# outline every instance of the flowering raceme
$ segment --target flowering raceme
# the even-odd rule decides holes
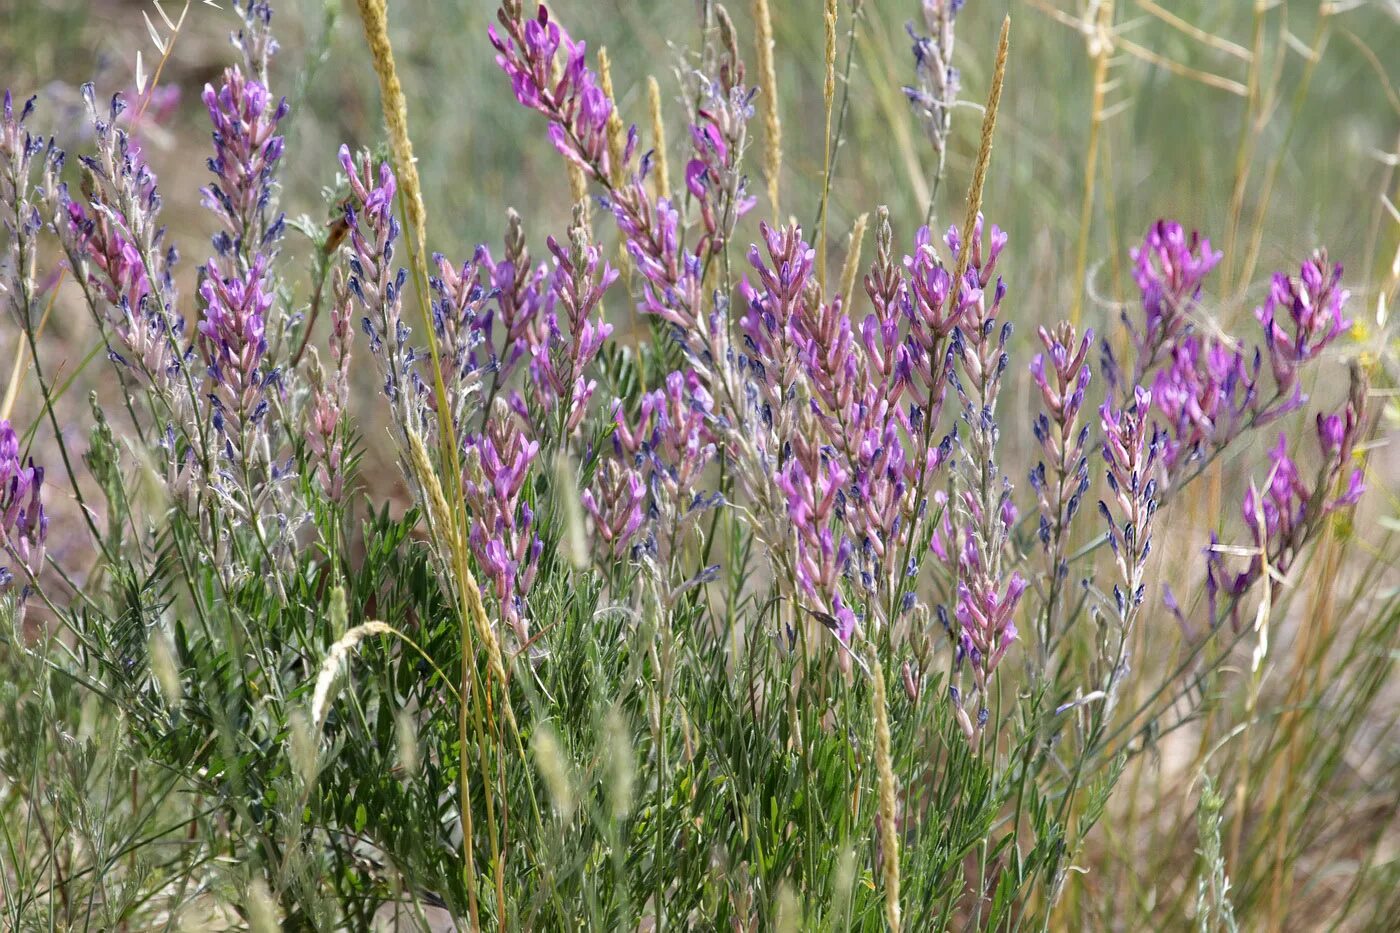
[[[1142,244],[1131,251],[1134,279],[1142,293],[1144,320],[1141,328],[1131,328],[1136,351],[1137,375],[1135,382],[1158,361],[1162,350],[1183,333],[1190,324],[1200,295],[1203,280],[1220,261],[1223,253],[1211,250],[1209,239],[1203,239],[1194,231],[1188,236],[1181,225],[1173,221],[1159,220],[1148,231]]]
[[[1244,431],[1270,423],[1302,407],[1308,401],[1299,381],[1300,367],[1317,358],[1350,324],[1342,315],[1348,292],[1340,286],[1341,266],[1329,267],[1324,253],[1305,261],[1298,278],[1275,273],[1265,303],[1254,312],[1263,332],[1262,345],[1251,348],[1195,320],[1203,280],[1219,261],[1220,253],[1210,251],[1209,241],[1194,233],[1187,237],[1178,223],[1160,220],[1150,229],[1142,245],[1134,250],[1136,280],[1141,290],[1144,321],[1140,327],[1129,326],[1134,342],[1134,384],[1150,385],[1162,433],[1161,450],[1166,484],[1172,487],[1193,476]],[[1274,381],[1271,387],[1261,375],[1266,358]]]
[[[211,259],[205,268],[206,276],[199,289],[205,308],[198,326],[199,342],[209,369],[209,379],[217,406],[216,425],[227,418],[235,438],[247,427],[256,425],[269,406],[263,392],[276,382],[276,371],[264,371],[262,364],[267,351],[266,322],[274,298],[266,282],[267,258],[259,254],[245,274],[226,271],[218,259]],[[241,447],[248,439],[239,437]]]
[[[502,11],[498,16],[505,35],[492,26],[487,30],[492,44],[497,50],[497,64],[507,73],[518,102],[551,118],[549,137],[562,156],[597,179],[610,177],[606,128],[613,106],[586,64],[586,43],[574,41],[551,17],[542,3],[535,18],[525,20]],[[562,67],[555,63],[561,48],[563,52]]]
[[[531,465],[539,452],[539,442],[526,439],[526,428],[509,406],[499,399],[481,434],[468,439],[463,481],[464,493],[472,518],[468,541],[475,558],[484,571],[502,611],[504,623],[511,628],[521,646],[529,642],[529,625],[525,601],[534,580],[543,544],[534,525],[534,512],[524,493]]]
[[[1311,484],[1305,481],[1297,463],[1290,454],[1288,437],[1282,433],[1269,452],[1269,469],[1262,487],[1251,483],[1241,502],[1241,513],[1251,539],[1253,554],[1246,570],[1230,576],[1224,569],[1213,537],[1208,566],[1208,589],[1211,623],[1219,622],[1218,598],[1221,591],[1233,599],[1229,614],[1238,623],[1238,599],[1267,575],[1269,588],[1276,590],[1306,543],[1316,533],[1327,516],[1356,504],[1365,491],[1364,472],[1358,467],[1348,469],[1362,426],[1365,381],[1354,371],[1351,396],[1341,413],[1317,414],[1315,421],[1315,436],[1322,463]]]
[[[530,376],[540,408],[548,414],[563,402],[561,415],[565,436],[573,434],[581,423],[597,382],[588,378],[586,372],[613,329],[599,314],[604,293],[618,278],[619,272],[601,259],[598,247],[589,242],[586,226],[579,222],[570,230],[570,247],[568,251],[551,236],[547,245],[555,260],[555,270],[551,279],[548,306],[536,338],[530,341]]]
[[[0,420],[0,543],[6,554],[30,579],[37,575],[43,564],[48,527],[48,518],[42,499],[44,469],[34,465],[32,457],[26,466],[21,460],[19,438],[8,420]],[[16,572],[9,567],[0,567],[0,592],[11,587]]]
[[[225,228],[215,239],[215,250],[223,255],[231,251],[251,263],[253,254],[272,248],[284,229],[281,214],[270,220],[265,216],[272,200],[276,168],[284,149],[284,138],[275,134],[279,123],[286,115],[289,107],[284,97],[275,106],[265,85],[246,77],[236,65],[226,70],[219,88],[206,84],[201,95],[213,125],[214,157],[209,160],[209,167],[217,181],[204,189],[204,205],[219,217]]]

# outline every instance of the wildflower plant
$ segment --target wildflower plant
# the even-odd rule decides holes
[[[860,262],[861,216],[840,276],[826,274],[828,210],[845,113],[831,132],[838,16],[849,16],[852,47],[868,10],[827,5],[826,169],[812,229],[776,213],[781,163],[771,11],[759,3],[759,83],[748,85],[742,31],[718,4],[678,73],[686,130],[665,140],[659,91],[647,134],[626,123],[627,80],[543,5],[505,0],[484,32],[508,92],[560,158],[572,199],[564,230],[507,209],[500,243],[432,244],[382,0],[357,3],[383,96],[389,157],[353,138],[333,152],[288,152],[299,113],[279,92],[271,5],[242,0],[229,64],[199,97],[212,130],[206,185],[174,193],[157,182],[158,152],[138,142],[146,97],[82,91],[90,131],[72,158],[33,129],[44,113],[5,94],[0,139],[6,325],[30,352],[47,429],[0,419],[0,603],[8,620],[0,668],[37,685],[0,723],[0,790],[10,857],[3,906],[18,929],[43,909],[72,925],[100,906],[103,927],[140,925],[152,903],[173,919],[211,891],[245,919],[304,929],[360,928],[442,912],[469,928],[757,928],[798,911],[810,928],[1046,927],[1079,908],[1079,867],[1101,843],[1094,826],[1121,818],[1168,736],[1197,727],[1203,758],[1262,720],[1269,625],[1284,626],[1296,580],[1319,560],[1331,569],[1372,478],[1368,370],[1356,363],[1344,402],[1325,391],[1355,314],[1342,268],[1321,252],[1271,281],[1251,319],[1236,327],[1214,278],[1234,258],[1175,221],[1156,221],[1128,254],[1134,291],[1116,328],[1053,320],[1025,254],[982,212],[1010,40],[1004,24],[961,225],[900,230],[900,213],[876,205],[874,259]],[[1227,796],[1200,765],[1202,861],[1178,887],[1202,917],[1250,910],[1247,772]],[[54,406],[64,387],[41,363],[50,266],[82,309],[114,393],[94,394],[86,450],[77,458]],[[982,5],[923,0],[908,98],[931,146],[935,182],[956,176],[954,29]],[[1369,710],[1390,669],[1360,638],[1393,645],[1400,622],[1394,593],[1370,607],[1343,662]],[[294,157],[321,166],[327,227],[287,219],[282,172]],[[126,834],[114,845],[97,813],[44,807],[57,782],[104,787]],[[167,218],[167,197],[200,205],[212,242],[193,248]],[[44,827],[11,830],[15,798],[82,838],[69,850]],[[766,205],[751,192],[751,120],[764,114]],[[1237,652],[1256,658],[1238,733],[1230,700]],[[1321,678],[1293,695],[1282,720],[1351,685]],[[1299,622],[1299,657],[1327,658],[1338,635]],[[124,869],[132,852],[177,843],[175,860]],[[83,744],[97,727],[112,732],[113,757],[94,764]],[[1238,505],[1193,522],[1194,489]],[[1335,787],[1343,745],[1306,773]],[[88,888],[109,876],[132,884],[125,898]],[[1296,811],[1300,840],[1321,813],[1311,802]],[[672,189],[666,159],[682,151],[683,179]]]

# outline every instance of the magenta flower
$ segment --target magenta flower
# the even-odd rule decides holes
[[[1119,578],[1113,589],[1118,614],[1126,627],[1143,598],[1146,560],[1151,550],[1151,528],[1157,505],[1158,480],[1154,475],[1160,451],[1159,435],[1151,428],[1149,415],[1153,401],[1152,391],[1137,386],[1132,404],[1120,409],[1107,402],[1100,409],[1100,422],[1104,435],[1102,451],[1106,469],[1106,477],[1112,496],[1112,505],[1100,500],[1099,509],[1106,521],[1108,542],[1114,555]]]
[[[541,3],[536,18],[520,21],[502,11],[497,15],[504,33],[492,26],[487,30],[492,44],[497,50],[496,62],[511,80],[512,88],[519,103],[550,118],[549,138],[559,152],[594,178],[609,178],[606,126],[613,107],[586,63],[586,43],[573,41],[562,27],[550,19],[547,8]],[[557,61],[562,50],[562,61]]]
[[[618,277],[619,272],[601,259],[598,247],[588,241],[586,228],[580,225],[571,230],[571,248],[567,250],[551,237],[547,244],[556,261],[542,328],[529,332],[531,380],[540,409],[547,413],[554,411],[561,400],[566,400],[562,422],[565,436],[574,434],[582,420],[597,383],[585,374],[613,329],[602,317],[601,298]]]
[[[956,617],[958,622],[959,654],[971,664],[978,690],[985,693],[991,675],[1017,636],[1014,617],[1027,583],[1019,573],[1012,572],[1003,591],[999,593],[996,587],[987,586],[988,580],[984,575],[972,574],[967,581],[958,583]]]
[[[468,545],[482,569],[501,608],[503,620],[510,627],[521,645],[529,642],[529,626],[525,602],[536,573],[542,542],[534,527],[534,513],[524,494],[531,467],[539,451],[539,443],[527,438],[527,428],[504,402],[498,400],[481,434],[467,440],[468,455],[463,477],[464,493],[472,519]]]
[[[6,555],[25,571],[30,580],[39,573],[43,563],[48,526],[48,520],[42,499],[44,469],[34,465],[32,457],[25,466],[20,457],[19,440],[9,420],[0,420],[0,543]],[[14,572],[8,567],[0,567],[0,591],[13,584]]]
[[[267,350],[265,331],[267,316],[275,299],[267,283],[267,259],[258,254],[245,275],[226,271],[219,259],[211,259],[205,268],[205,278],[200,287],[200,295],[204,306],[202,317],[197,326],[201,351],[208,366],[208,375],[221,411],[233,418],[235,434],[245,425],[257,422],[267,407],[263,392],[276,378],[276,372],[262,370],[262,363]]]
[[[1339,263],[1328,268],[1326,252],[1320,252],[1302,265],[1299,278],[1294,279],[1280,272],[1274,275],[1266,303],[1254,312],[1264,332],[1265,345],[1280,394],[1293,393],[1298,406],[1306,400],[1297,384],[1299,367],[1318,356],[1342,331],[1351,327],[1351,321],[1343,317],[1344,307],[1350,295],[1349,291],[1341,286],[1342,267]]]
[[[1143,332],[1134,332],[1139,370],[1136,374],[1139,379],[1158,359],[1162,348],[1182,334],[1189,324],[1205,278],[1223,257],[1223,253],[1211,250],[1210,241],[1193,232],[1188,236],[1176,221],[1159,220],[1150,227],[1142,244],[1131,251],[1134,278],[1141,292],[1145,319]]]
[[[1082,497],[1089,487],[1088,460],[1085,451],[1089,428],[1078,423],[1091,373],[1087,358],[1094,336],[1091,329],[1079,337],[1071,323],[1063,322],[1052,332],[1042,327],[1037,331],[1046,352],[1035,356],[1030,365],[1032,377],[1039,390],[1044,410],[1034,421],[1033,432],[1042,449],[1043,458],[1030,473],[1030,483],[1037,496],[1040,511],[1039,538],[1052,557],[1051,573],[1056,580],[1067,573],[1062,546],[1069,525],[1078,511]]]
[[[353,348],[352,299],[342,271],[337,268],[334,279],[329,350],[333,369],[329,376],[322,370],[319,359],[313,350],[310,371],[312,394],[304,434],[316,480],[332,503],[341,503],[344,497],[345,461],[343,419],[349,399],[349,369]]]

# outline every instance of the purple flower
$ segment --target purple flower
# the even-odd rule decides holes
[[[1320,252],[1302,265],[1299,278],[1294,279],[1282,273],[1274,274],[1265,304],[1254,312],[1264,332],[1265,345],[1280,394],[1292,392],[1299,406],[1305,401],[1297,384],[1299,367],[1318,356],[1344,330],[1351,326],[1351,321],[1343,317],[1344,307],[1350,295],[1349,291],[1341,286],[1342,266],[1338,264],[1328,267],[1326,252]]]
[[[349,368],[353,349],[352,299],[342,270],[336,269],[332,286],[331,329],[328,346],[333,369],[329,377],[322,369],[318,355],[312,350],[310,373],[312,397],[303,434],[309,453],[309,460],[314,466],[316,481],[332,503],[340,503],[344,498],[345,464],[343,418],[349,399]]]
[[[222,409],[233,417],[237,427],[257,419],[264,391],[274,374],[262,371],[262,363],[267,350],[265,331],[267,315],[275,299],[267,283],[267,259],[259,254],[245,274],[227,271],[220,260],[212,258],[206,266],[200,294],[204,306],[202,317],[197,326],[201,351],[208,366],[209,379]]]
[[[1033,432],[1042,449],[1044,457],[1030,475],[1030,482],[1037,495],[1041,513],[1040,538],[1044,546],[1053,551],[1053,574],[1061,574],[1063,556],[1059,546],[1089,484],[1085,447],[1089,428],[1079,426],[1078,421],[1091,375],[1087,359],[1094,335],[1090,329],[1080,338],[1071,324],[1063,322],[1052,332],[1041,326],[1037,333],[1047,353],[1033,357],[1029,368],[1040,393],[1045,412],[1038,415],[1033,423]]]
[[[612,411],[614,423],[613,444],[615,453],[625,467],[637,470],[647,489],[646,527],[650,550],[664,567],[679,551],[680,541],[705,508],[719,504],[718,496],[707,496],[698,489],[702,474],[716,452],[716,439],[712,432],[713,402],[694,371],[678,371],[668,374],[663,387],[643,396],[635,429],[630,426],[620,403],[614,400]]]
[[[924,24],[930,35],[920,35],[911,22],[905,26],[913,43],[912,50],[915,61],[916,85],[904,87],[904,92],[940,159],[945,150],[951,121],[951,112],[956,101],[960,83],[959,71],[953,66],[955,20],[964,0],[924,0],[922,5]]]
[[[718,253],[729,239],[739,219],[753,208],[757,199],[747,195],[746,177],[739,170],[738,161],[748,121],[752,117],[751,94],[741,86],[733,87],[726,93],[722,82],[702,80],[701,92],[703,97],[697,112],[698,122],[689,128],[694,156],[687,162],[685,174],[687,188],[698,205],[704,233],[694,253],[701,256]]]
[[[50,158],[45,183],[54,219],[53,226],[95,316],[110,327],[115,339],[111,341],[113,360],[157,392],[178,420],[195,416],[203,404],[186,373],[194,351],[185,334],[185,319],[176,309],[177,295],[172,272],[179,255],[163,245],[165,230],[160,221],[161,200],[154,175],[135,150],[127,132],[118,125],[127,105],[115,95],[106,109],[99,109],[92,84],[82,90],[94,132],[95,154],[81,158],[91,184],[84,186],[82,203],[74,199],[59,178],[62,158]]]
[[[541,328],[528,332],[531,379],[540,408],[546,413],[554,411],[560,399],[567,399],[562,422],[564,435],[573,434],[581,423],[597,382],[587,378],[586,372],[612,330],[612,325],[601,319],[602,296],[618,277],[619,272],[601,259],[598,247],[589,241],[586,227],[579,223],[570,230],[571,245],[568,251],[551,237],[548,246],[555,259],[555,269],[550,284],[550,293]],[[597,310],[598,318],[590,318]]]
[[[582,506],[594,520],[595,532],[615,557],[621,557],[627,551],[645,519],[646,484],[640,471],[608,458],[600,464],[593,489],[584,489],[580,495]]]
[[[267,89],[259,81],[248,79],[237,66],[227,69],[218,88],[206,83],[202,96],[213,126],[214,156],[208,164],[217,181],[204,189],[204,205],[219,217],[226,230],[214,239],[216,250],[222,255],[232,250],[250,262],[252,253],[272,249],[284,229],[281,214],[269,221],[267,214],[274,201],[275,173],[284,149],[284,138],[276,134],[277,126],[289,109],[285,97],[274,105]]]
[[[22,567],[30,579],[37,575],[43,564],[48,526],[48,520],[41,496],[45,469],[34,465],[32,457],[25,466],[20,457],[19,439],[8,420],[0,420],[0,544],[8,557]],[[8,588],[13,583],[14,573],[9,567],[0,567],[0,590]]]
[[[497,400],[481,434],[468,439],[463,481],[464,493],[472,520],[468,543],[491,585],[506,624],[510,626],[521,646],[529,642],[529,625],[524,603],[535,578],[542,542],[534,527],[534,513],[524,494],[531,467],[539,451],[539,443],[528,439],[527,427],[503,401]]]
[[[974,574],[958,585],[956,613],[960,653],[971,665],[979,692],[985,692],[991,675],[1017,635],[1014,618],[1020,600],[1027,583],[1019,573],[1012,572],[1003,591],[990,585],[986,575]]]
[[[819,444],[799,437],[794,439],[792,456],[785,467],[775,473],[774,482],[785,496],[787,511],[796,541],[795,576],[803,595],[812,602],[811,611],[836,618],[838,623],[834,628],[843,643],[848,643],[854,628],[854,615],[843,623],[840,584],[852,551],[850,539],[840,536],[833,520],[838,496],[847,476],[839,462]]]
[[[541,3],[536,18],[522,21],[502,11],[497,15],[504,33],[492,26],[487,30],[492,44],[497,50],[496,62],[511,80],[512,88],[519,103],[550,118],[549,138],[562,155],[594,178],[609,178],[606,126],[613,107],[599,85],[596,75],[586,65],[586,43],[573,41],[565,30],[550,18],[547,8]],[[563,50],[562,62],[556,61]]]
[[[1210,241],[1193,232],[1188,236],[1176,221],[1159,220],[1150,227],[1142,244],[1131,251],[1134,267],[1133,276],[1142,294],[1145,325],[1141,333],[1134,332],[1139,369],[1137,375],[1139,379],[1156,361],[1163,346],[1178,337],[1188,325],[1204,279],[1220,261],[1224,254],[1210,249]]]
[[[420,428],[427,436],[436,420],[419,416],[432,404],[414,369],[415,352],[409,344],[410,329],[402,317],[403,291],[407,283],[407,272],[394,261],[401,229],[392,209],[397,182],[387,162],[379,165],[377,177],[367,154],[357,166],[346,145],[339,149],[339,162],[346,173],[352,197],[345,209],[344,219],[349,241],[347,286],[366,315],[361,321],[373,355],[384,377],[383,391],[394,406],[405,406],[403,416],[421,421]]]
[[[1106,479],[1112,494],[1111,505],[1100,499],[1099,508],[1107,523],[1108,542],[1114,554],[1119,580],[1114,586],[1116,609],[1126,630],[1143,598],[1143,580],[1147,557],[1151,549],[1151,528],[1156,509],[1158,482],[1154,474],[1159,458],[1159,439],[1155,432],[1150,432],[1151,391],[1137,386],[1131,406],[1119,409],[1106,402],[1100,409],[1100,421],[1104,436],[1102,451],[1106,467]]]

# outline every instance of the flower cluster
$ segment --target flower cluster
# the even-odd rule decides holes
[[[185,335],[185,319],[176,310],[177,299],[173,271],[179,256],[173,246],[163,247],[165,231],[160,222],[161,201],[154,174],[134,150],[130,135],[117,124],[127,105],[116,95],[104,112],[98,108],[91,84],[82,88],[94,131],[96,154],[80,158],[86,173],[83,202],[71,198],[67,186],[57,179],[63,160],[53,158],[45,186],[50,198],[53,221],[68,260],[95,316],[117,339],[108,346],[113,359],[140,382],[153,388],[162,400],[163,416],[182,424],[197,416],[203,405],[191,369],[195,348]]]
[[[966,248],[966,272],[961,282],[951,283],[957,289],[951,350],[961,365],[961,378],[949,370],[961,404],[966,437],[958,439],[963,451],[958,479],[964,491],[949,502],[957,541],[956,566],[958,577],[956,613],[958,656],[971,664],[976,692],[984,696],[992,673],[1017,635],[1013,619],[1026,583],[1018,572],[1007,573],[1003,565],[1016,510],[1011,499],[1011,485],[996,463],[1000,434],[995,412],[1003,376],[1010,362],[1007,347],[1012,331],[1011,324],[998,321],[1007,286],[995,270],[1008,238],[995,224],[987,232],[979,215],[967,244],[951,228],[946,239],[955,259]],[[962,698],[956,698],[965,731],[969,722],[962,710]],[[986,716],[984,705],[979,708],[979,728]]]
[[[205,206],[217,216],[224,228],[213,238],[216,251],[222,256],[232,252],[251,264],[254,253],[265,253],[275,247],[285,225],[280,214],[270,220],[267,215],[273,200],[276,168],[284,149],[284,138],[275,134],[279,123],[289,111],[285,97],[274,105],[267,88],[234,66],[226,70],[218,89],[207,83],[201,96],[212,122],[215,153],[208,165],[217,180],[203,190]]]
[[[489,26],[489,39],[497,51],[496,61],[509,77],[517,100],[524,106],[538,111],[550,118],[549,138],[560,153],[590,176],[600,179],[610,178],[606,127],[614,107],[586,62],[586,43],[573,41],[565,30],[550,18],[547,8],[541,3],[536,18],[526,20],[520,14],[517,3],[515,10],[502,9],[497,15],[503,32]],[[562,48],[562,64],[557,61]]]
[[[387,162],[379,164],[377,179],[368,155],[357,166],[346,145],[339,149],[339,161],[348,181],[351,197],[344,209],[344,221],[348,233],[350,274],[347,285],[365,313],[361,323],[384,379],[383,391],[402,418],[405,427],[417,427],[422,434],[431,428],[432,419],[423,419],[418,409],[423,392],[413,365],[417,355],[409,343],[410,330],[402,315],[402,295],[408,277],[405,268],[395,266],[394,259],[401,228],[392,211],[397,182]]]
[[[600,259],[600,249],[590,242],[587,228],[579,217],[570,231],[570,246],[567,250],[552,237],[546,243],[555,260],[548,304],[538,336],[531,341],[529,370],[536,401],[545,414],[560,409],[564,437],[573,434],[581,423],[597,382],[587,378],[586,372],[613,328],[599,315],[603,295],[619,276],[618,271]]]
[[[34,98],[25,101],[16,115],[12,94],[6,89],[0,109],[0,206],[7,212],[3,222],[12,233],[7,239],[4,266],[7,281],[2,282],[10,305],[22,327],[29,327],[31,317],[37,254],[34,243],[42,225],[41,215],[30,199],[34,157],[45,150],[44,138],[31,134],[23,125],[34,110]]]
[[[267,258],[259,254],[245,273],[229,270],[219,259],[211,259],[204,269],[205,275],[199,291],[204,306],[203,315],[197,326],[201,350],[207,365],[215,411],[215,428],[233,435],[240,449],[248,443],[243,431],[258,424],[269,405],[263,393],[277,381],[277,372],[263,366],[267,349],[266,322],[274,297],[267,283]]]
[[[1342,316],[1349,293],[1340,284],[1341,266],[1329,266],[1324,253],[1305,261],[1298,278],[1275,274],[1265,303],[1254,312],[1263,332],[1262,344],[1251,351],[1225,336],[1196,323],[1194,310],[1204,278],[1219,261],[1220,253],[1210,251],[1209,242],[1195,234],[1187,238],[1179,224],[1161,220],[1150,229],[1142,245],[1134,250],[1135,276],[1142,292],[1143,327],[1132,328],[1135,356],[1134,374],[1138,384],[1150,385],[1161,433],[1164,479],[1175,486],[1182,481],[1187,464],[1208,462],[1245,430],[1272,422],[1307,403],[1300,384],[1300,367],[1314,359],[1351,323]],[[1261,376],[1266,358],[1274,379],[1270,388]]]
[[[1159,220],[1150,227],[1142,244],[1131,251],[1134,279],[1142,293],[1142,303],[1145,318],[1141,330],[1128,325],[1133,335],[1137,370],[1132,384],[1140,384],[1143,375],[1161,358],[1162,351],[1185,332],[1191,323],[1201,292],[1202,281],[1224,256],[1220,251],[1211,251],[1210,242],[1194,231],[1188,236],[1181,225],[1173,221]]]
[[[34,465],[32,458],[26,464],[21,460],[19,439],[8,420],[0,420],[0,542],[7,556],[18,564],[31,579],[39,573],[43,563],[48,526],[48,519],[41,495],[45,469]],[[8,589],[14,582],[14,571],[8,567],[0,567],[0,591]]]
[[[537,322],[549,298],[549,274],[547,265],[532,266],[519,215],[510,210],[505,240],[505,254],[497,261],[486,246],[479,247],[474,260],[480,286],[495,299],[485,313],[477,316],[474,326],[482,349],[489,357],[479,362],[493,377],[488,402],[521,361],[529,356],[530,335],[538,332]],[[478,359],[473,354],[466,362],[478,367]],[[501,333],[496,333],[498,323]]]
[[[1270,467],[1262,487],[1251,483],[1243,498],[1240,509],[1251,540],[1251,557],[1247,568],[1233,576],[1225,571],[1216,538],[1212,536],[1207,581],[1211,624],[1219,623],[1222,611],[1217,602],[1221,593],[1231,598],[1230,615],[1238,623],[1239,599],[1267,574],[1270,588],[1276,588],[1289,572],[1298,554],[1320,527],[1326,516],[1357,503],[1365,490],[1363,470],[1350,466],[1361,429],[1366,381],[1354,371],[1350,398],[1341,413],[1316,415],[1315,434],[1322,462],[1311,483],[1305,481],[1298,465],[1289,452],[1289,440],[1282,433],[1269,453]]]
[[[477,266],[470,262],[457,266],[440,254],[434,254],[438,274],[430,276],[432,322],[445,394],[455,432],[458,437],[465,435],[468,415],[477,406],[484,368],[478,352],[483,340],[483,323],[489,296],[482,284]],[[435,412],[439,401],[434,390],[425,394],[424,403]]]
[[[535,529],[535,514],[525,495],[530,468],[539,451],[539,442],[527,439],[528,431],[515,412],[499,399],[487,420],[482,433],[468,439],[462,486],[472,519],[468,540],[473,554],[484,573],[501,608],[503,622],[511,628],[521,646],[529,642],[529,628],[525,600],[534,580],[543,544]]]
[[[1089,485],[1088,461],[1085,451],[1090,426],[1077,424],[1092,373],[1086,359],[1095,335],[1088,329],[1081,338],[1072,324],[1062,321],[1052,332],[1041,326],[1037,331],[1046,353],[1036,355],[1029,366],[1032,378],[1039,390],[1044,410],[1036,416],[1033,427],[1034,436],[1042,449],[1043,458],[1030,473],[1030,483],[1037,495],[1041,514],[1038,534],[1042,545],[1054,553],[1053,576],[1060,577],[1066,572],[1060,545]]]
[[[718,254],[732,234],[737,221],[756,205],[756,198],[747,195],[747,180],[738,167],[745,141],[747,125],[753,114],[752,99],[755,91],[736,84],[726,87],[724,81],[715,82],[700,77],[701,102],[690,130],[693,155],[686,165],[685,178],[687,188],[698,206],[703,232],[695,251],[697,255]]]
[[[851,554],[851,541],[832,528],[838,496],[848,477],[837,458],[816,441],[799,437],[794,438],[791,457],[785,467],[776,474],[775,481],[786,497],[788,514],[796,537],[796,581],[805,597],[817,603],[813,610],[819,618],[835,620],[828,624],[843,644],[848,644],[856,628],[855,613],[841,600],[840,579]]]
[[[620,527],[631,532],[610,539],[616,548],[623,548],[637,531],[645,532],[642,550],[664,568],[679,554],[679,547],[689,529],[705,509],[719,504],[718,496],[702,494],[697,485],[717,449],[713,431],[714,403],[695,372],[670,372],[661,388],[643,395],[635,428],[630,426],[620,403],[613,402],[613,449],[625,469],[635,471],[646,491],[646,523],[633,524],[631,510],[638,506],[630,477],[618,477],[611,491],[606,485],[589,498],[596,504],[589,509],[597,523],[603,513],[600,503],[608,503],[614,516],[620,508],[628,515]],[[628,499],[620,499],[617,484],[625,484]]]
[[[1100,499],[1099,509],[1107,524],[1107,541],[1114,555],[1118,578],[1113,590],[1116,610],[1126,629],[1143,598],[1146,561],[1151,549],[1151,525],[1157,506],[1158,481],[1155,475],[1160,449],[1159,437],[1151,425],[1152,391],[1137,387],[1131,405],[1120,409],[1107,402],[1100,408],[1100,422],[1104,437],[1102,450],[1113,506]]]
[[[1280,398],[1287,396],[1290,410],[1306,402],[1299,385],[1299,368],[1317,357],[1338,335],[1350,328],[1352,321],[1343,318],[1345,305],[1350,295],[1349,291],[1341,286],[1342,268],[1340,264],[1329,265],[1325,251],[1320,253],[1303,263],[1298,279],[1279,272],[1273,276],[1270,291],[1264,305],[1254,312],[1264,332],[1264,344]]]
[[[580,495],[581,504],[593,520],[596,533],[613,557],[623,557],[629,550],[633,539],[645,520],[647,493],[646,485],[641,470],[610,458],[602,461],[598,468],[593,488],[583,490]]]
[[[328,347],[332,369],[327,375],[313,347],[309,369],[312,397],[303,434],[315,472],[316,482],[332,503],[342,503],[345,490],[345,433],[343,422],[349,398],[349,369],[352,353],[352,299],[342,270],[336,269],[332,286],[331,330]]]
[[[930,35],[921,35],[911,21],[906,27],[913,44],[917,84],[903,90],[941,161],[945,153],[951,121],[951,114],[960,86],[960,72],[952,65],[956,18],[966,0],[922,0],[924,26]]]

